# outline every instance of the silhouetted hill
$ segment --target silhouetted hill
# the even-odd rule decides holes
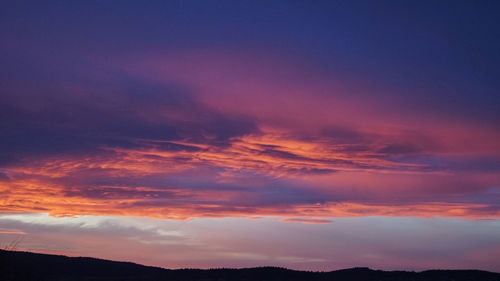
[[[301,280],[314,281],[411,281],[500,281],[500,273],[495,273],[476,270],[432,270],[420,272],[390,271],[373,270],[366,268],[356,268],[340,270],[329,272],[313,272],[297,271],[274,267],[266,267],[239,269],[212,269],[208,270],[194,269],[182,269],[174,270],[145,266],[133,263],[111,261],[92,258],[72,257],[0,250],[0,281],[37,281],[52,280],[63,281],[104,280],[109,281],[120,280],[147,281],[151,280],[186,281],[226,281],[230,280],[239,281],[297,281]]]

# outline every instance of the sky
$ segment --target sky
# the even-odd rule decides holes
[[[123,260],[171,268],[194,267],[242,267],[272,265],[308,270],[330,270],[359,266],[386,269],[473,268],[500,271],[500,234],[500,36],[499,1],[215,1],[12,1],[1,5],[0,18],[0,247],[19,240],[18,250]]]

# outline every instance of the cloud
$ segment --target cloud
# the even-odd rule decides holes
[[[23,231],[18,229],[8,229],[0,228],[0,235],[24,235],[27,234]]]
[[[388,144],[383,135],[359,135],[364,149],[345,149],[346,143],[329,137],[302,138],[290,133],[262,128],[256,132],[227,138],[224,144],[203,138],[186,140],[150,140],[137,138],[133,145],[107,145],[98,148],[99,153],[53,154],[44,158],[33,158],[28,162],[3,169],[7,177],[0,185],[5,195],[1,202],[2,211],[15,212],[46,212],[58,216],[70,216],[82,214],[99,214],[132,215],[179,219],[199,217],[250,216],[275,215],[290,218],[305,216],[312,220],[320,220],[325,217],[378,215],[389,216],[458,216],[474,218],[490,218],[499,216],[499,206],[488,192],[489,186],[495,184],[495,177],[491,175],[471,176],[454,174],[445,157],[433,156],[434,161],[428,161],[428,152],[401,149],[392,142]]]
[[[291,217],[293,218],[288,218],[284,220],[287,222],[292,222],[310,224],[328,224],[332,222],[331,220],[325,219],[315,218],[311,218]]]
[[[7,94],[3,96],[1,108],[3,137],[0,144],[0,151],[4,164],[25,158],[56,155],[60,154],[103,153],[102,147],[129,148],[149,146],[173,150],[194,148],[174,144],[168,141],[177,140],[188,140],[220,146],[225,146],[230,138],[256,131],[256,125],[250,120],[235,116],[227,116],[207,108],[200,104],[188,93],[174,87],[158,86],[128,80],[115,87],[112,82],[98,89],[88,88],[81,89],[60,87],[54,90],[41,88],[27,92]]]
[[[385,146],[378,150],[378,152],[386,154],[413,154],[421,152],[421,149],[417,146],[405,144],[389,144]]]
[[[311,74],[314,66],[306,63],[299,69],[300,60],[283,61],[285,56],[272,57],[250,52],[227,55],[212,51],[193,53],[186,51],[177,55],[116,55],[106,59],[96,56],[68,73],[58,69],[59,79],[30,79],[26,84],[13,80],[5,83],[6,91],[0,98],[0,123],[3,137],[0,141],[0,188],[4,196],[0,200],[0,209],[5,212],[46,212],[58,216],[72,216],[82,214],[110,214],[182,219],[205,217],[278,215],[288,219],[302,217],[320,221],[329,216],[403,215],[430,216],[497,217],[499,207],[486,191],[497,185],[498,155],[492,152],[499,145],[490,138],[496,134],[486,129],[444,120],[427,123],[409,113],[404,115],[381,108],[379,104],[350,94],[351,90]]]
[[[21,215],[1,215],[0,220],[0,229],[17,229],[27,233],[18,247],[22,250],[78,256],[97,256],[108,259],[131,261],[170,268],[191,267],[204,268],[213,266],[242,267],[267,265],[286,266],[290,268],[314,270],[333,270],[362,264],[373,268],[394,270],[403,269],[423,270],[437,266],[441,268],[461,268],[472,265],[476,268],[495,270],[499,267],[498,261],[489,257],[497,255],[500,249],[491,245],[498,245],[499,238],[496,234],[500,226],[496,221],[433,218],[373,217],[338,218],[332,223],[308,223],[293,221],[284,221],[279,218],[206,218],[187,221],[159,220],[132,217],[84,216],[73,218],[57,218],[42,214],[25,214]],[[0,244],[9,243],[13,236],[0,234]]]
[[[10,178],[4,173],[0,172],[0,181],[4,180],[8,180]]]

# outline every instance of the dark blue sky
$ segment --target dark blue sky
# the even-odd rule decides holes
[[[139,4],[134,1],[122,1],[119,5],[112,1],[84,1],[77,3],[62,1],[42,3],[20,1],[4,4],[1,13],[0,31],[4,42],[2,49],[2,76],[8,81],[30,75],[33,81],[50,79],[54,75],[82,76],[86,70],[86,57],[95,54],[103,56],[120,54],[127,55],[150,52],[173,53],[180,50],[218,49],[222,52],[238,52],[244,50],[259,50],[289,54],[317,65],[318,73],[326,78],[334,74],[339,79],[346,79],[381,89],[377,94],[388,95],[387,100],[392,104],[439,112],[457,117],[463,115],[493,124],[499,122],[499,105],[500,25],[497,15],[500,5],[495,1],[349,1],[343,2],[337,1],[218,1],[214,3],[204,1],[151,1]],[[374,93],[356,93],[370,95]]]

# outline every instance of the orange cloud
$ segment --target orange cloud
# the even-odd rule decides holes
[[[388,160],[380,146],[374,144],[361,150],[351,150],[344,144],[327,139],[303,140],[277,131],[263,131],[262,135],[247,135],[232,139],[228,146],[215,146],[179,141],[175,144],[197,148],[193,150],[168,150],[152,145],[134,149],[114,148],[104,148],[108,153],[96,156],[50,158],[3,170],[10,179],[0,181],[0,210],[4,212],[46,212],[56,216],[71,216],[83,214],[121,215],[179,219],[199,217],[248,216],[282,216],[289,220],[301,220],[309,222],[320,222],[329,217],[362,216],[448,216],[477,218],[498,217],[500,212],[492,203],[460,200],[456,202],[441,198],[431,199],[434,193],[422,187],[430,183],[424,178],[435,175],[436,171],[423,164]],[[209,174],[211,180],[199,186],[190,186],[182,183],[157,186],[156,183],[148,185],[148,181],[161,177],[160,181],[181,175],[188,178],[204,168],[212,169]],[[293,190],[299,194],[291,199],[285,198],[287,190],[273,198],[265,198],[273,179],[292,181],[304,186]],[[261,175],[266,183],[262,186],[245,183],[248,179],[239,177],[242,171],[247,171],[254,175]],[[301,199],[301,194],[318,193],[315,199]],[[404,199],[399,192],[405,182],[409,182],[403,189],[408,195]],[[221,188],[217,185],[226,185],[231,187]]]

